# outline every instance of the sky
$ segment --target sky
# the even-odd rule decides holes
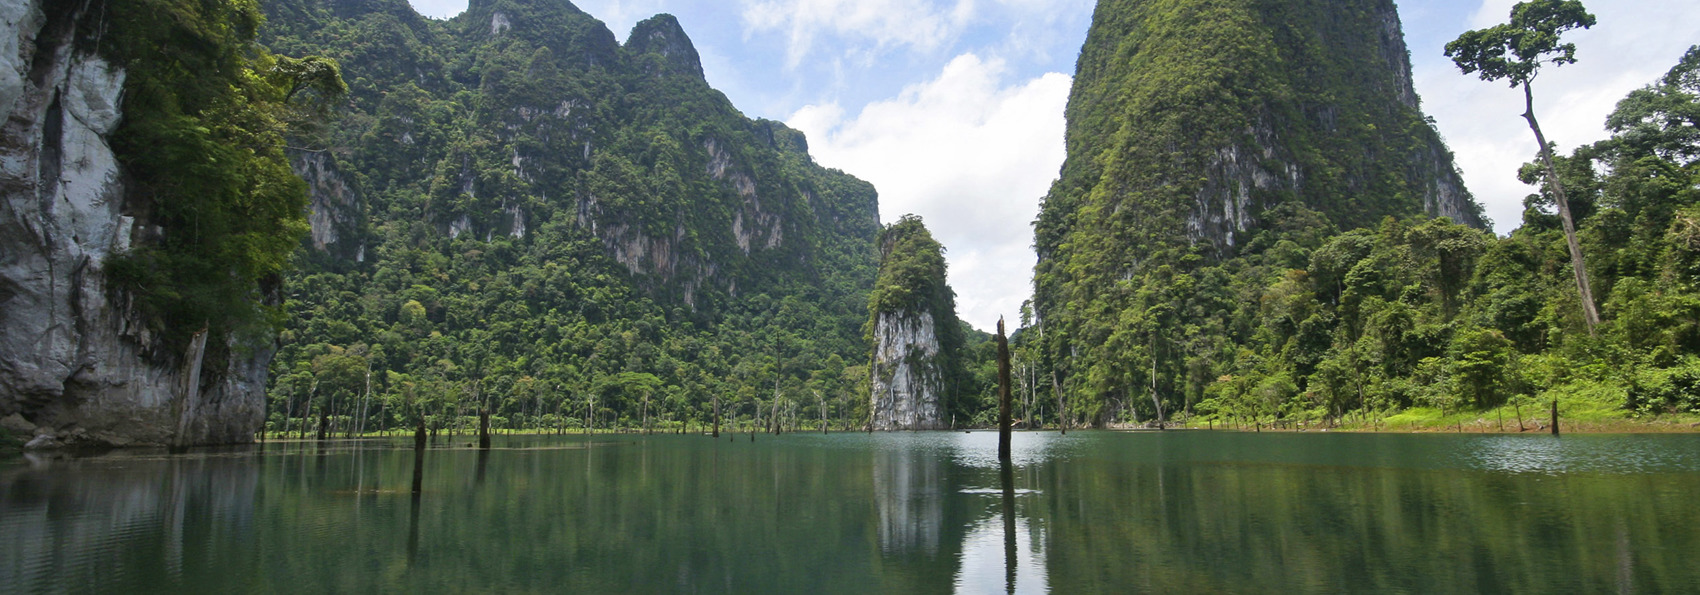
[[[576,6],[606,23],[622,41],[634,23],[660,12],[675,14],[699,51],[709,81],[747,115],[783,121],[807,134],[815,161],[872,182],[880,192],[881,218],[889,224],[904,214],[919,214],[946,249],[960,316],[978,329],[990,330],[1001,315],[1018,322],[1020,304],[1030,296],[1033,256],[1031,224],[1064,159],[1064,114],[1076,57],[1091,23],[1092,0],[578,0]],[[1533,159],[1537,146],[1524,122],[1521,92],[1461,74],[1443,54],[1444,44],[1465,31],[1504,22],[1516,0],[1405,0],[1399,3],[1419,95],[1456,157],[1468,186],[1502,235],[1520,225],[1523,198],[1534,190],[1515,180],[1517,166]],[[1536,106],[1545,134],[1565,152],[1606,137],[1603,121],[1621,97],[1656,80],[1700,39],[1700,0],[1588,0],[1599,25],[1565,38],[1579,45],[1578,64],[1545,70],[1535,82]],[[465,10],[467,0],[409,0],[424,15],[445,19]]]

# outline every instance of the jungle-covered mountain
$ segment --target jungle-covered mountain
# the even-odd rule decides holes
[[[1584,247],[1607,321],[1595,336],[1586,326],[1550,191],[1529,197],[1522,227],[1505,239],[1490,235],[1410,87],[1409,63],[1394,5],[1387,0],[1102,0],[1082,55],[1068,111],[1068,159],[1035,224],[1040,255],[1031,323],[1019,337],[1028,390],[1058,396],[1079,422],[1106,423],[1202,414],[1221,420],[1379,420],[1405,409],[1414,417],[1478,416],[1498,408],[1519,421],[1556,397],[1568,414],[1614,416],[1692,411],[1700,404],[1695,350],[1700,347],[1691,232],[1697,189],[1695,111],[1700,54],[1692,52],[1667,77],[1625,99],[1606,124],[1615,136],[1560,161]],[[1531,185],[1545,180],[1539,169],[1520,172]]]
[[[286,283],[289,319],[274,368],[272,426],[279,429],[285,417],[355,416],[379,424],[425,415],[438,425],[486,407],[508,423],[553,427],[706,418],[710,395],[719,395],[729,415],[815,419],[823,406],[838,420],[865,406],[868,355],[862,329],[878,265],[874,239],[880,230],[876,193],[869,184],[812,163],[803,135],[776,122],[748,119],[707,83],[691,42],[674,18],[663,14],[638,24],[622,45],[604,25],[564,0],[473,0],[465,13],[446,21],[423,18],[403,0],[268,0],[262,41],[275,51],[334,57],[349,85],[349,100],[331,124],[291,141],[294,166],[312,187],[311,235]]]
[[[1425,212],[1480,227],[1480,209],[1464,188],[1450,154],[1420,110],[1396,6],[1388,0],[1102,0],[1079,59],[1067,114],[1067,158],[1060,178],[1044,201],[1036,227],[1038,252],[1035,315],[1045,323],[1050,351],[1069,355],[1057,364],[1072,390],[1091,403],[1145,398],[1170,387],[1151,385],[1150,351],[1159,350],[1157,376],[1172,376],[1190,356],[1217,351],[1224,345],[1164,346],[1142,293],[1173,289],[1172,274],[1184,274],[1263,249],[1256,241],[1263,231],[1349,229]],[[1129,366],[1127,356],[1142,352],[1147,362]],[[1221,318],[1216,307],[1195,313],[1203,318]]]

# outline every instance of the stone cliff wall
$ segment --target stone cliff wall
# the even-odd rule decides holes
[[[934,317],[929,313],[916,313],[897,311],[879,313],[874,330],[875,349],[871,367],[873,428],[880,431],[948,429],[948,422],[944,418],[944,374],[940,343],[936,333]]]
[[[1283,196],[1304,196],[1313,189],[1299,157],[1289,145],[1291,130],[1285,136],[1267,112],[1241,132],[1242,142],[1215,149],[1204,164],[1204,185],[1196,196],[1186,221],[1187,237],[1192,243],[1212,246],[1217,253],[1229,253],[1235,244],[1235,234],[1247,232],[1257,225],[1257,214]],[[1432,217],[1449,217],[1462,224],[1478,227],[1486,226],[1443,141],[1432,130],[1420,129],[1409,132],[1417,141],[1404,155],[1405,171],[1399,172],[1421,198],[1421,210]],[[1385,65],[1384,76],[1371,86],[1378,96],[1414,113],[1420,113],[1420,100],[1413,86],[1409,54],[1396,8],[1391,2],[1378,2],[1366,22],[1375,24],[1373,39],[1361,45],[1374,55],[1365,55],[1361,68]],[[1314,136],[1325,136],[1339,132],[1339,116],[1344,108],[1337,103],[1318,103],[1304,106]],[[1387,198],[1371,194],[1372,178],[1387,172],[1346,169],[1340,181],[1331,182],[1362,196],[1364,202]],[[1363,207],[1354,205],[1337,205],[1342,212],[1355,212]],[[1390,139],[1390,146],[1407,139]],[[1301,81],[1294,86],[1304,89],[1306,83]],[[1303,58],[1313,57],[1294,51]]]
[[[0,418],[9,429],[30,435],[35,448],[78,443],[182,445],[247,442],[263,421],[265,375],[272,348],[236,345],[231,338],[198,336],[185,353],[164,353],[127,298],[109,286],[104,273],[109,258],[162,231],[148,226],[139,206],[127,200],[120,163],[108,141],[120,125],[125,74],[73,38],[83,20],[99,18],[99,1],[0,0],[0,112],[7,115],[0,137]],[[208,341],[223,341],[231,357],[204,360]]]

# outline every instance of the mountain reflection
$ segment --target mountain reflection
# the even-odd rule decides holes
[[[944,504],[946,491],[944,458],[932,454],[892,450],[876,452],[873,458],[873,486],[879,514],[878,532],[881,551],[888,555],[925,554],[930,556],[938,554],[944,528]]]
[[[1013,466],[997,465],[995,433],[799,434],[736,442],[691,436],[612,436],[502,439],[482,453],[453,442],[415,458],[410,440],[266,445],[265,449],[170,456],[123,453],[89,459],[40,459],[0,469],[0,592],[396,592],[1005,593],[1282,591],[1317,592],[1675,592],[1700,583],[1700,511],[1692,503],[1700,488],[1700,436],[1542,437],[1263,435],[1170,432],[1162,434],[1017,434]],[[417,468],[422,497],[411,488]]]

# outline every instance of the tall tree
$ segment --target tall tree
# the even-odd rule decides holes
[[[1514,5],[1509,23],[1467,32],[1446,46],[1446,56],[1452,59],[1464,74],[1478,74],[1485,81],[1507,80],[1512,87],[1522,87],[1527,108],[1523,115],[1537,139],[1546,173],[1547,184],[1555,199],[1566,237],[1587,326],[1592,335],[1601,321],[1570,209],[1548,142],[1534,113],[1532,83],[1545,63],[1559,66],[1575,63],[1576,46],[1571,43],[1560,43],[1561,34],[1578,28],[1587,29],[1596,24],[1596,18],[1586,10],[1579,0],[1532,0]]]

